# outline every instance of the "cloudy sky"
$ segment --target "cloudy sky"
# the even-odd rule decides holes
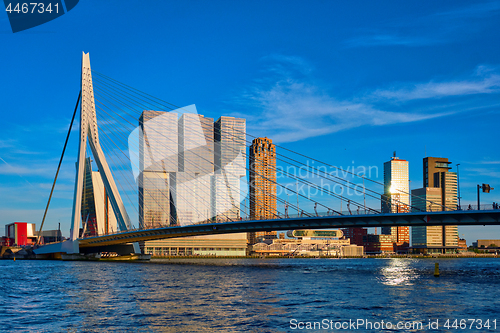
[[[224,115],[245,117],[249,134],[271,137],[278,144],[337,166],[377,166],[381,172],[395,150],[399,157],[409,161],[411,188],[422,187],[422,158],[426,156],[448,157],[455,172],[460,163],[460,184],[463,203],[476,203],[475,184],[488,183],[499,189],[482,196],[484,204],[500,200],[500,152],[497,132],[500,118],[500,1],[492,1],[140,1],[117,1],[81,1],[73,10],[53,21],[23,32],[12,33],[6,13],[0,16],[1,61],[2,65],[0,101],[2,116],[0,138],[0,226],[18,220],[40,223],[79,89],[81,52],[90,52],[93,69],[177,105],[195,104],[199,113],[215,118]],[[55,228],[60,221],[64,234],[68,235],[78,137],[73,133],[47,220],[47,228]],[[459,228],[469,242],[480,238],[500,238],[500,227],[467,228]],[[383,173],[373,176],[382,182]]]

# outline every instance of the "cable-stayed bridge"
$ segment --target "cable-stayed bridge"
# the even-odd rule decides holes
[[[224,233],[267,231],[311,228],[315,229],[349,227],[460,225],[500,225],[500,210],[457,210],[456,206],[412,196],[407,185],[386,187],[375,179],[370,168],[359,169],[340,168],[247,133],[245,119],[222,116],[218,121],[198,114],[194,105],[181,108],[138,90],[91,69],[89,55],[83,54],[81,88],[73,120],[80,104],[79,147],[72,214],[70,241],[38,248],[37,253],[96,251],[104,251],[106,246],[133,243],[135,252],[140,251],[136,242],[166,238]],[[385,214],[372,207],[385,207]],[[418,206],[409,203],[419,202]]]

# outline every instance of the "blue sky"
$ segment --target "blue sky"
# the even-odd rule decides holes
[[[455,164],[460,162],[460,184],[464,203],[474,203],[476,199],[475,184],[488,183],[499,189],[482,197],[484,203],[500,200],[500,157],[497,131],[500,119],[500,1],[181,1],[81,1],[73,10],[55,20],[29,30],[12,34],[6,14],[0,15],[1,61],[2,65],[0,103],[2,110],[0,142],[0,225],[16,221],[31,221],[39,225],[79,89],[81,52],[90,52],[93,69],[177,105],[196,104],[199,113],[216,118],[222,115],[233,115],[247,118],[249,134],[269,137],[279,144],[338,166],[378,166],[380,171],[393,152],[410,163],[411,188],[422,187],[422,158],[426,156],[447,157]],[[73,132],[47,221],[47,228],[56,228],[59,220],[66,235],[69,224],[78,140]],[[478,238],[500,238],[500,227],[460,228],[469,243]],[[384,180],[381,171],[377,180]]]

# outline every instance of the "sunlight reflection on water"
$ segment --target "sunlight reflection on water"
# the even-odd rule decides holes
[[[413,263],[411,259],[405,259],[397,258],[388,260],[388,265],[380,270],[381,276],[379,279],[383,284],[388,285],[394,286],[401,285],[413,285],[413,281],[419,278],[419,275],[416,270],[412,267],[412,263]]]

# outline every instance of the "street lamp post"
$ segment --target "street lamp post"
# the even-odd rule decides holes
[[[478,184],[477,187],[477,210],[480,210],[480,193],[481,185]]]
[[[364,204],[364,212],[366,216],[366,202],[365,187],[365,176],[364,174],[362,175],[363,181],[363,188]]]
[[[484,183],[481,185],[477,184],[477,198],[478,210],[480,210],[480,189],[482,189],[482,191],[486,193],[490,193],[491,190],[493,190],[495,189],[488,184],[484,184]]]

